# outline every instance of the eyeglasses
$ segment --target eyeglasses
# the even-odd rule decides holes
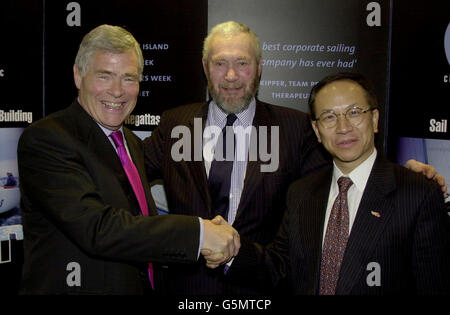
[[[317,119],[325,128],[332,128],[336,126],[338,118],[338,116],[344,115],[347,120],[354,127],[358,126],[362,121],[364,117],[363,114],[370,111],[377,109],[376,107],[364,110],[356,106],[347,109],[344,113],[336,113],[331,110],[323,112]]]

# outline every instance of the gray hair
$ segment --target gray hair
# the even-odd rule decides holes
[[[130,32],[121,27],[103,24],[97,27],[84,36],[79,48],[75,61],[75,64],[80,72],[81,76],[85,76],[93,54],[94,52],[99,50],[114,53],[123,53],[131,49],[133,49],[136,54],[138,61],[139,80],[142,81],[142,76],[144,64],[142,51],[139,44]]]
[[[212,28],[208,36],[205,38],[203,48],[203,60],[207,61],[209,57],[209,47],[211,39],[217,35],[223,36],[229,38],[239,35],[243,33],[248,34],[253,42],[253,46],[255,51],[255,57],[258,63],[260,59],[262,54],[259,40],[255,33],[250,29],[247,25],[233,21],[229,21],[218,24]]]

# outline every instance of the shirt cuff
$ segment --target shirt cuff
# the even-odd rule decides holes
[[[226,264],[224,268],[224,274],[227,274],[228,271],[231,266],[232,262],[233,264],[234,258],[234,257],[227,263]]]
[[[204,226],[203,221],[199,216],[200,230],[200,234],[199,245],[197,259],[198,260],[200,256],[201,249],[203,246],[204,230]]]

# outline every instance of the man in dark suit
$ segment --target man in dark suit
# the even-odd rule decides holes
[[[261,73],[261,52],[258,39],[247,26],[234,22],[229,22],[216,27],[205,42],[203,64],[212,98],[211,102],[188,105],[164,112],[160,123],[149,139],[144,140],[147,174],[150,180],[163,178],[170,213],[193,215],[212,218],[216,215],[216,201],[220,198],[213,196],[209,182],[213,162],[203,157],[202,153],[211,139],[207,131],[214,125],[224,129],[227,115],[236,114],[237,118],[232,127],[255,128],[255,135],[262,136],[266,127],[267,153],[272,154],[271,159],[264,159],[259,153],[255,159],[237,159],[228,178],[228,191],[230,195],[226,218],[240,234],[252,240],[265,244],[275,236],[283,213],[283,200],[289,183],[327,164],[319,150],[312,130],[309,125],[307,115],[296,110],[269,105],[255,99]],[[255,289],[245,285],[234,285],[223,281],[221,274],[218,270],[208,270],[202,261],[194,265],[169,265],[165,272],[165,281],[168,294],[250,294],[264,292],[264,288]],[[190,139],[184,143],[192,144],[187,158],[180,160],[173,157],[173,149],[180,140]],[[182,125],[186,132],[177,137],[172,136],[173,130]],[[264,167],[276,169],[265,173]],[[262,150],[261,140],[257,147]],[[252,151],[247,145],[245,152]],[[195,137],[189,139],[188,134]],[[194,156],[200,151],[199,157]]]
[[[354,295],[391,294],[450,294],[450,231],[442,194],[436,183],[388,161],[375,149],[374,136],[378,129],[378,113],[376,97],[367,81],[359,74],[342,73],[324,78],[312,90],[309,102],[312,115],[312,124],[318,139],[333,157],[333,165],[293,183],[290,187],[287,199],[287,211],[278,235],[272,243],[266,247],[243,240],[241,249],[228,272],[229,277],[247,277],[259,279],[254,283],[272,285],[287,277],[294,294],[350,294]]]
[[[264,245],[274,238],[278,230],[285,207],[284,202],[289,184],[329,164],[330,160],[316,139],[310,125],[308,115],[296,110],[267,104],[256,99],[262,68],[261,50],[258,38],[246,25],[231,21],[216,25],[205,39],[203,51],[203,66],[208,82],[208,87],[212,100],[205,104],[197,103],[169,110],[162,115],[161,122],[150,138],[144,140],[147,174],[150,180],[163,178],[170,213],[202,216],[211,218],[216,214],[224,195],[228,199],[226,220],[243,236]],[[234,284],[223,278],[223,271],[209,270],[200,262],[191,266],[170,265],[165,271],[165,281],[168,294],[256,294],[267,293],[267,288],[261,286],[256,288],[250,283]],[[225,193],[219,198],[211,182],[217,182],[216,176],[210,176],[214,165],[209,146],[216,138],[210,128],[217,126],[219,130],[223,129],[232,113],[238,117],[232,124],[234,129],[254,127],[251,140],[258,139],[257,145],[236,146],[235,162],[226,180],[219,180]],[[259,154],[268,147],[269,157]],[[428,168],[412,163],[421,171]],[[244,159],[239,158],[239,149],[244,152]],[[221,166],[222,171],[227,166]]]
[[[55,113],[35,123],[25,130],[18,144],[18,160],[21,189],[24,236],[24,258],[22,294],[139,294],[161,288],[157,263],[196,263],[201,249],[219,253],[226,260],[235,255],[240,245],[236,231],[229,226],[219,230],[217,225],[197,217],[176,215],[156,216],[156,208],[152,199],[144,170],[143,143],[129,130],[121,125],[136,105],[143,68],[142,51],[133,36],[121,27],[102,25],[89,32],[83,39],[73,68],[75,83],[79,91],[78,98],[66,109]]]

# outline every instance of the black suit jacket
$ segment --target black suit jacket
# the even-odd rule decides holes
[[[146,217],[141,215],[139,205],[116,152],[107,137],[97,124],[76,101],[68,108],[53,114],[33,124],[24,131],[19,141],[18,156],[24,236],[24,259],[22,293],[29,294],[65,293],[98,294],[138,294],[143,292],[143,280],[147,279],[146,262],[195,262],[197,258],[199,234],[198,218],[181,216],[158,216]],[[131,156],[141,176],[151,216],[156,214],[156,208],[150,194],[145,173],[142,143],[130,130],[123,128]],[[80,286],[69,286],[67,279],[74,280],[72,271],[76,271],[70,263],[78,263],[80,274]],[[157,269],[154,276],[158,278]]]
[[[405,168],[394,164],[381,157],[377,157],[369,178],[351,231],[342,263],[336,290],[336,294],[347,295],[398,294],[450,294],[450,264],[449,225],[441,191],[437,184],[429,181],[422,175],[413,173]],[[288,210],[276,239],[267,248],[245,241],[229,272],[229,277],[246,276],[263,281],[267,286],[276,283],[284,278],[288,278],[294,294],[318,294],[319,286],[322,243],[325,215],[332,176],[332,166],[311,176],[293,183],[289,190],[287,201]],[[380,286],[370,286],[376,278],[375,268],[370,263],[379,264]],[[379,212],[379,218],[371,212]]]
[[[271,126],[279,127],[279,168],[274,172],[262,173],[260,167],[263,163],[260,159],[248,162],[242,195],[233,226],[242,235],[251,240],[266,244],[276,236],[285,207],[284,202],[288,186],[294,180],[304,176],[329,163],[317,142],[310,124],[309,116],[296,110],[272,105],[257,101],[253,125],[258,129],[263,126],[267,126],[269,140],[271,139]],[[192,160],[176,162],[172,158],[171,153],[172,145],[180,139],[171,137],[171,131],[178,126],[185,126],[194,135],[194,119],[198,118],[202,122],[200,138],[206,123],[209,103],[197,103],[176,108],[164,113],[158,126],[150,138],[144,140],[147,173],[150,180],[163,178],[170,213],[195,215],[205,218],[213,217],[204,160],[195,161],[194,156],[194,142],[192,138]],[[184,294],[251,294],[264,292],[265,288],[257,287],[252,283],[235,284],[224,281],[221,270],[210,270],[205,267],[205,262],[201,261],[193,266],[169,266],[165,278],[167,293]],[[272,147],[269,141],[268,148]]]

